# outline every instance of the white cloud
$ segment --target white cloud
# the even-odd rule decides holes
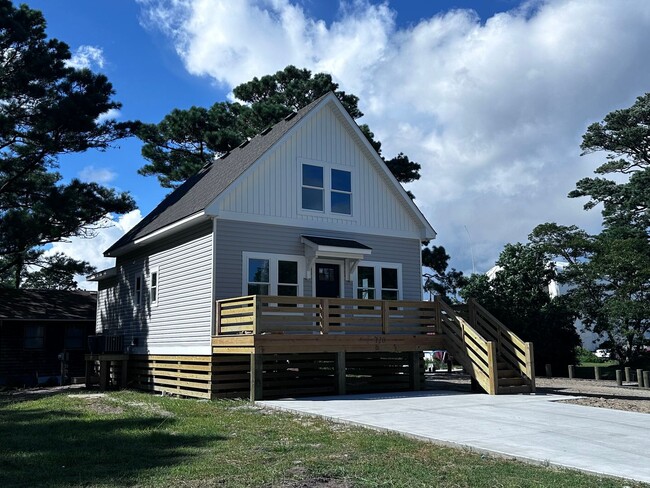
[[[45,255],[50,255],[59,252],[69,256],[75,259],[87,261],[99,270],[105,269],[114,266],[114,258],[108,258],[103,256],[103,252],[112,245],[142,219],[141,211],[136,209],[115,219],[109,215],[104,223],[110,226],[98,230],[96,236],[90,239],[86,239],[79,237],[71,237],[68,242],[62,242],[54,243],[51,248],[46,251]],[[92,290],[97,290],[97,282],[87,282],[84,276],[77,276],[76,279],[79,287],[83,289]]]
[[[121,114],[120,110],[115,108],[112,108],[107,111],[101,114],[97,117],[96,122],[100,124],[107,121],[111,120],[115,120],[121,116]]]
[[[331,24],[309,17],[299,4],[284,0],[227,2],[223,0],[140,0],[148,25],[155,25],[171,38],[189,73],[209,77],[228,87],[280,69],[289,64],[332,73],[343,89],[359,96],[364,119],[383,143],[384,154],[389,157],[401,151],[422,164],[422,180],[411,185],[418,203],[440,235],[437,243],[446,246],[458,268],[472,269],[466,227],[470,230],[478,271],[488,270],[505,242],[523,241],[535,225],[547,221],[574,223],[595,231],[600,220],[597,212],[583,212],[581,202],[565,198],[579,178],[590,175],[595,167],[593,160],[579,158],[580,137],[590,122],[598,121],[611,110],[628,106],[650,86],[650,2],[639,0],[613,2],[606,0],[555,0],[528,2],[516,10],[496,15],[482,23],[472,11],[456,10],[401,28],[389,4],[374,5],[362,0],[344,3]]]
[[[87,68],[88,69],[103,69],[105,64],[105,59],[103,55],[103,50],[100,48],[95,46],[81,45],[72,54],[71,59],[66,62],[67,66],[79,69]]]
[[[83,168],[78,174],[79,178],[83,181],[88,182],[94,182],[102,184],[106,184],[111,182],[117,177],[117,173],[107,168],[95,168],[92,164]]]

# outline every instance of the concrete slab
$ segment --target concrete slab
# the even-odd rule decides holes
[[[304,414],[322,416],[333,420],[401,433],[405,435],[447,445],[460,446],[534,462],[576,469],[598,474],[626,478],[650,483],[650,415],[556,402],[570,397],[554,395],[518,395],[494,396],[445,391],[357,395],[262,401],[258,404]]]

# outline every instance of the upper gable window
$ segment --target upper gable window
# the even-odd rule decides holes
[[[324,175],[322,167],[307,164],[303,164],[302,169],[302,208],[309,210],[324,211]]]
[[[302,164],[302,209],[344,215],[352,215],[352,176],[350,171],[336,169],[310,164]]]
[[[331,211],[335,213],[351,215],[351,173],[348,171],[333,169],[331,171]]]

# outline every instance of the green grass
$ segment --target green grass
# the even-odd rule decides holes
[[[0,484],[3,488],[17,486],[147,486],[182,487],[215,486],[250,487],[348,486],[361,487],[594,487],[643,486],[635,483],[599,478],[578,472],[531,465],[456,449],[444,448],[395,435],[335,424],[324,420],[259,409],[244,401],[197,401],[129,392],[114,392],[100,398],[83,398],[77,393],[65,392],[46,397],[0,395]]]

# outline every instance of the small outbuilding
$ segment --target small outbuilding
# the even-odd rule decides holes
[[[60,384],[70,378],[83,376],[85,367],[84,356],[87,352],[89,335],[94,334],[96,317],[96,293],[85,291],[0,289],[0,385],[24,387],[42,384]]]

